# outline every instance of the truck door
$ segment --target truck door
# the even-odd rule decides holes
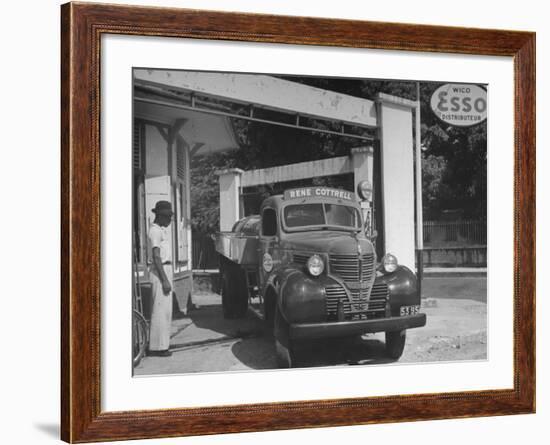
[[[279,239],[278,234],[277,213],[275,209],[267,207],[262,209],[261,218],[261,222],[259,250],[258,261],[259,259],[259,289],[263,290],[270,273],[280,261],[278,245]],[[260,302],[262,307],[263,310],[263,302]]]

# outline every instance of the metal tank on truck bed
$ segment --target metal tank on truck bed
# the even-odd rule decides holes
[[[215,238],[216,244],[216,249],[219,253],[237,264],[245,266],[253,266],[258,264],[259,228],[260,219],[259,215],[250,215],[236,222],[231,232],[219,232]]]
[[[360,206],[352,192],[324,187],[308,187],[288,190],[282,195],[271,196],[263,201],[259,215],[248,216],[236,222],[231,232],[219,232],[216,237],[216,248],[220,255],[221,290],[224,316],[228,318],[242,318],[249,309],[265,320],[268,328],[273,330],[278,360],[282,366],[293,366],[298,352],[297,343],[310,339],[364,334],[368,332],[386,332],[386,353],[396,360],[403,354],[407,329],[424,326],[426,322],[426,315],[420,312],[420,301],[415,274],[405,266],[399,265],[396,258],[388,252],[378,263],[373,245],[364,232]]]

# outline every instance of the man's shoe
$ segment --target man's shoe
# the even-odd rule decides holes
[[[164,357],[168,357],[172,355],[172,352],[169,350],[150,350],[147,355],[151,356]]]

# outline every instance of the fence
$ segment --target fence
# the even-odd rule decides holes
[[[466,220],[464,221],[425,221],[423,225],[423,232],[424,244],[423,259],[425,267],[487,267],[487,226],[485,220]]]
[[[423,225],[423,233],[424,245],[427,247],[462,247],[475,245],[480,246],[485,246],[487,242],[487,225],[485,220],[465,220],[463,221],[425,221]]]

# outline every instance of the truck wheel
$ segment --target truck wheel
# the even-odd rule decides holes
[[[233,304],[232,304],[234,289],[231,282],[232,281],[226,271],[222,278],[221,288],[222,300],[222,304],[223,314],[224,318],[229,319],[235,318]]]
[[[276,297],[269,293],[265,296],[265,308],[264,323],[263,327],[265,336],[268,337],[272,337],[274,334],[274,322],[276,303]]]
[[[248,308],[248,290],[246,285],[246,281],[245,272],[242,268],[236,267],[233,272],[234,272],[233,279],[234,286],[233,299],[233,312],[235,318],[242,318],[246,315]]]
[[[386,344],[386,352],[389,357],[396,360],[400,358],[403,354],[404,348],[406,341],[406,330],[402,330],[404,331],[385,332]]]
[[[278,306],[276,304],[274,319],[274,329],[273,333],[275,344],[277,365],[282,368],[291,368],[295,365],[296,357],[295,349],[292,341],[289,336],[289,325],[283,317]]]
[[[248,308],[248,293],[245,280],[244,273],[240,267],[229,267],[223,272],[222,283],[222,305],[224,318],[229,319],[241,318],[245,316]]]

